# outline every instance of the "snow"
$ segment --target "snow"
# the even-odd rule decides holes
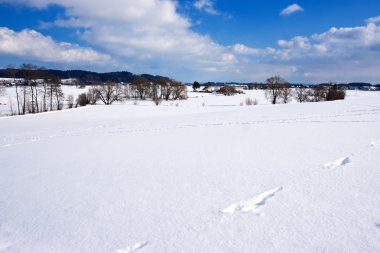
[[[155,107],[152,101],[132,102],[108,106],[96,105],[56,112],[0,118],[0,252],[46,253],[57,252],[83,253],[208,252],[380,252],[380,132],[380,97],[377,92],[351,92],[345,101],[313,103],[270,105],[265,99],[261,91],[250,91],[246,94],[229,97],[192,93],[187,101],[167,102]],[[258,99],[259,106],[239,106],[248,97]]]

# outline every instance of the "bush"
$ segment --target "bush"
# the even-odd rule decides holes
[[[344,100],[346,95],[346,91],[342,88],[339,87],[335,85],[330,87],[329,87],[327,92],[326,99],[328,101],[340,100]]]
[[[246,98],[245,103],[247,106],[257,105],[258,103],[257,99]]]
[[[80,94],[79,94],[77,99],[76,100],[77,105],[81,106],[85,106],[90,103],[87,97],[87,94],[86,93],[82,93]]]
[[[161,104],[162,102],[162,98],[158,97],[157,97],[153,99],[154,104],[157,106]]]
[[[87,92],[86,96],[87,96],[88,103],[91,104],[96,104],[96,103],[99,99],[99,93],[97,88],[95,87],[91,87]]]
[[[226,96],[232,96],[239,93],[239,91],[237,91],[235,87],[227,85],[225,86],[224,86],[217,91],[217,92],[222,94]]]
[[[74,96],[70,94],[70,95],[67,96],[67,105],[68,109],[69,109],[73,108],[74,104]]]
[[[326,100],[327,93],[328,89],[324,86],[318,85],[319,86],[315,86],[308,90],[306,94],[307,96],[307,101],[312,102],[320,102]]]

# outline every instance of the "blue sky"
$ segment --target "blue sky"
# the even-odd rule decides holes
[[[183,0],[179,1],[163,0],[94,0],[90,1],[70,0],[0,0],[0,66],[5,68],[8,64],[33,63],[50,68],[69,69],[78,68],[103,72],[125,70],[137,73],[147,73],[164,75],[188,82],[195,80],[204,81],[263,81],[271,75],[280,75],[292,82],[353,81],[366,81],[380,83],[380,16],[380,4],[377,0],[301,1],[273,0]]]

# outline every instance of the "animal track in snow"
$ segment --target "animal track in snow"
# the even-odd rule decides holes
[[[370,142],[370,146],[372,147],[376,147],[380,145],[380,138],[379,140]]]
[[[250,212],[255,213],[259,215],[262,214],[259,209],[259,207],[264,205],[268,199],[274,197],[277,192],[283,189],[282,187],[278,187],[271,190],[267,191],[266,191],[252,198],[235,203],[229,206],[221,211],[223,213],[230,214],[234,214],[234,213],[239,211],[245,213]]]
[[[148,241],[143,243],[138,243],[132,246],[128,246],[128,247],[117,250],[115,253],[132,253],[136,252],[144,247],[148,245],[149,242]]]
[[[324,168],[330,169],[339,167],[347,165],[351,163],[351,161],[350,157],[344,157],[340,158],[334,161],[329,162],[323,165]]]

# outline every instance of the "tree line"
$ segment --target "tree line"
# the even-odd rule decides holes
[[[152,100],[156,105],[160,104],[162,100],[180,100],[187,99],[187,86],[179,81],[165,77],[158,77],[152,80],[142,76],[137,76],[131,83],[125,84],[117,83],[113,81],[101,82],[97,82],[89,87],[87,92],[81,94],[75,99],[73,95],[65,95],[62,89],[61,80],[58,76],[51,74],[47,75],[46,69],[30,64],[22,64],[19,69],[11,67],[7,69],[7,76],[12,79],[22,76],[24,82],[14,82],[16,106],[10,100],[10,107],[11,115],[22,115],[30,113],[37,113],[58,110],[91,104],[95,104],[100,102],[106,105],[110,105],[117,101],[120,102],[130,99],[141,100]],[[0,95],[5,95],[5,90],[4,86],[0,86]]]
[[[11,114],[23,115],[29,113],[37,113],[49,111],[62,110],[65,97],[61,87],[60,80],[59,78],[53,75],[40,80],[43,69],[30,64],[22,64],[19,71],[23,73],[24,79],[24,83],[15,82],[16,108],[12,108],[13,104],[11,101]],[[16,69],[9,68],[8,71],[10,78],[16,78]]]
[[[290,102],[293,98],[300,102],[310,102],[331,101],[336,100],[345,99],[346,93],[346,86],[339,85],[332,83],[310,86],[312,87],[308,87],[301,85],[297,85],[292,87],[285,79],[279,76],[273,76],[268,78],[267,78],[266,82],[256,87],[265,91],[265,95],[268,100],[273,104],[282,103],[286,103]],[[225,85],[213,91],[222,94],[226,96],[232,96],[236,94],[240,94],[243,92],[238,90],[235,86],[229,85]],[[192,86],[193,90],[197,91],[201,86],[199,82],[195,81]],[[204,85],[203,91],[207,91],[209,86],[209,82]]]
[[[286,103],[290,102],[293,97],[300,103],[307,102],[314,102],[327,101],[340,100],[345,99],[346,94],[346,90],[340,86],[332,83],[325,85],[318,85],[308,88],[304,86],[300,85],[293,89],[285,79],[278,76],[274,76],[266,79],[265,95],[268,100],[273,104],[280,103]]]
[[[184,84],[176,80],[164,77],[160,77],[152,81],[151,81],[144,77],[138,77],[129,84],[125,85],[120,85],[113,82],[109,81],[104,84],[92,86],[86,93],[83,93],[78,96],[77,103],[80,106],[84,106],[88,104],[94,104],[99,101],[107,105],[109,105],[117,101],[121,102],[130,99],[141,100],[145,100],[149,99],[155,102],[156,105],[160,104],[162,100],[182,100],[187,99],[187,86]]]

